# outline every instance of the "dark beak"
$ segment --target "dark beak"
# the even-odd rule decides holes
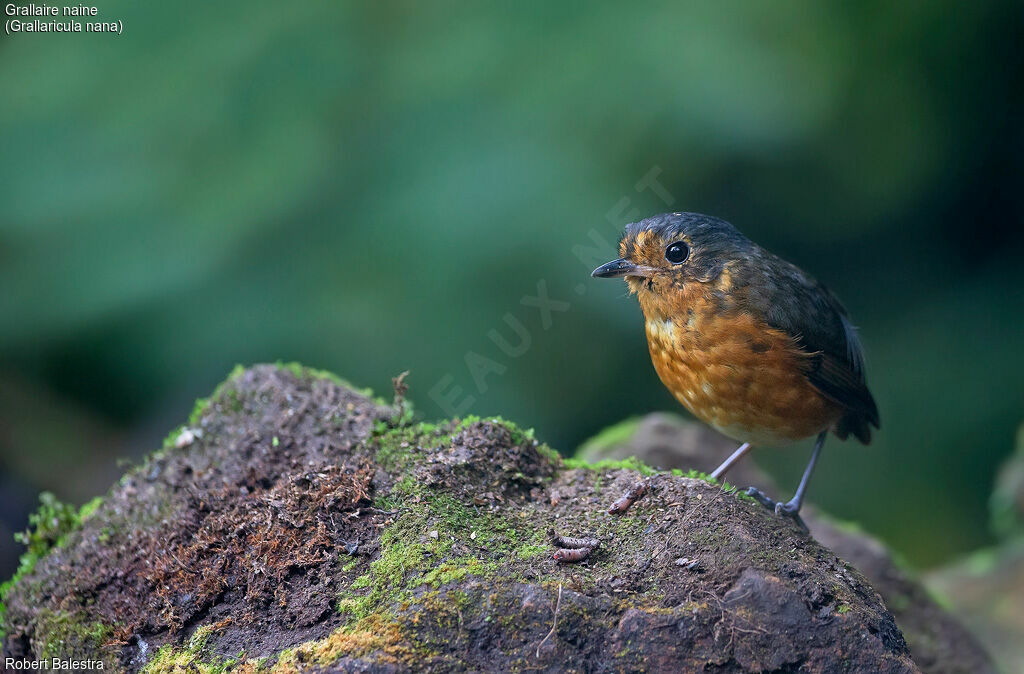
[[[649,276],[649,270],[645,267],[639,266],[628,260],[624,259],[617,259],[604,264],[597,268],[592,272],[592,277],[599,278],[615,278],[627,276]]]

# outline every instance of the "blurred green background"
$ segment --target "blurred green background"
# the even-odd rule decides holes
[[[467,3],[110,3],[99,5],[100,19],[124,21],[124,35],[21,34],[0,39],[0,578],[10,575],[17,552],[9,534],[21,528],[40,488],[77,503],[104,491],[123,470],[116,459],[149,452],[236,363],[295,359],[387,393],[392,375],[410,369],[411,396],[426,418],[448,416],[451,407],[515,419],[564,452],[624,416],[680,408],[660,385],[649,362],[638,308],[622,284],[589,279],[598,239],[613,245],[625,221],[669,210],[695,210],[725,217],[762,244],[807,269],[840,294],[860,327],[884,426],[870,447],[830,441],[809,497],[838,516],[859,521],[918,565],[933,565],[989,541],[986,506],[996,466],[1012,450],[1014,430],[1024,415],[1022,161],[1021,4],[979,2],[517,3],[514,10]],[[757,454],[792,489],[810,447]],[[535,306],[538,286],[560,305],[547,316]],[[530,344],[508,356],[489,335],[518,344],[526,333]]]

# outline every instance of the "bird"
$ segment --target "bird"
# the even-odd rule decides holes
[[[658,215],[627,225],[619,244],[619,258],[597,267],[591,274],[597,278],[624,278],[630,293],[636,295],[643,313],[650,356],[658,377],[676,399],[696,417],[741,444],[710,476],[718,480],[755,446],[781,446],[814,436],[814,447],[794,495],[788,502],[775,501],[753,486],[745,492],[780,516],[789,516],[806,529],[799,515],[811,477],[830,431],[843,441],[851,435],[865,445],[871,441],[872,428],[880,428],[879,410],[867,384],[863,348],[846,309],[830,290],[801,269],[759,246],[723,219],[698,213],[676,212]]]

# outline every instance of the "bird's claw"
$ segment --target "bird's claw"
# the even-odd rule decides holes
[[[756,487],[750,486],[745,491],[746,495],[750,496],[770,510],[774,510],[776,505],[775,501],[769,498],[766,494]]]
[[[774,506],[774,510],[776,514],[786,516],[794,516],[798,514],[799,510],[799,506],[791,502],[777,502]]]
[[[777,515],[790,518],[805,532],[809,532],[808,528],[802,519],[799,514],[800,505],[792,501],[788,502],[777,502],[770,498],[759,489],[751,486],[747,488],[745,493],[773,512]]]

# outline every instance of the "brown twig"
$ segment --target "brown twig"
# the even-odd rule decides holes
[[[401,373],[392,379],[394,393],[392,405],[394,411],[395,419],[400,420],[405,416],[408,406],[405,396],[408,390],[408,384],[404,381],[409,374],[408,370]]]

